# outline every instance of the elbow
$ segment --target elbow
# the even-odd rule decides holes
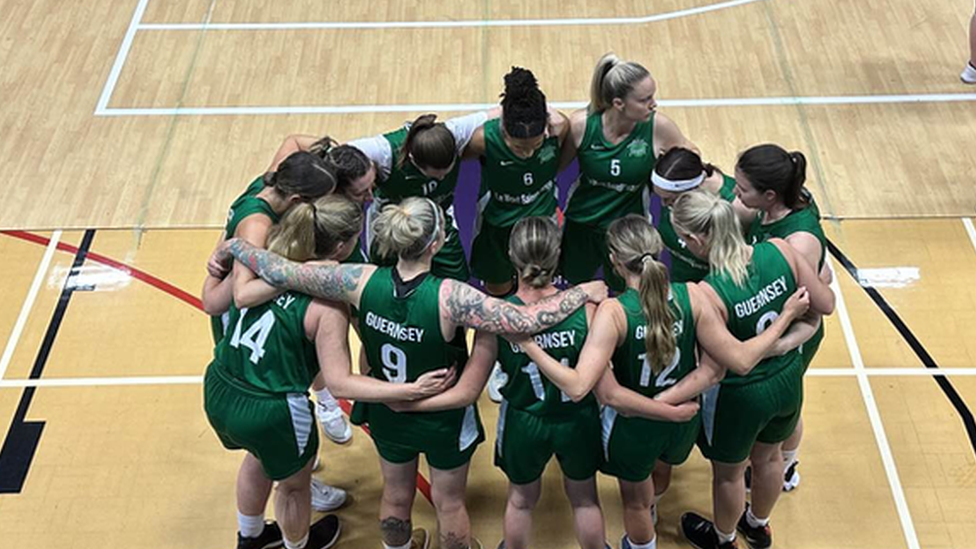
[[[588,395],[590,391],[582,387],[572,387],[570,391],[565,391],[566,395],[575,403],[579,403]]]
[[[221,304],[215,303],[214,300],[208,299],[205,296],[202,300],[202,306],[205,313],[210,316],[220,316],[226,312],[226,308],[222,307]]]

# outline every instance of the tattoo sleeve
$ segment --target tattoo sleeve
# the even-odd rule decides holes
[[[412,524],[409,519],[405,520],[390,516],[381,520],[380,525],[381,535],[384,543],[393,546],[401,546],[410,542],[412,528]]]
[[[351,292],[355,291],[361,280],[363,273],[363,265],[307,265],[293,262],[271,252],[260,249],[240,239],[232,239],[228,245],[228,251],[238,260],[271,285],[296,291],[324,299],[336,301],[347,301]]]
[[[520,306],[495,298],[490,297],[463,283],[446,280],[442,292],[446,293],[443,303],[452,321],[458,324],[495,334],[529,334],[544,330],[562,321],[588,301],[588,295],[580,288],[572,288],[529,305]]]

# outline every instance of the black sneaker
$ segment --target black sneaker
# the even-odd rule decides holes
[[[308,542],[305,549],[326,549],[332,547],[337,541],[340,535],[341,529],[339,518],[335,515],[327,515],[310,526]]]
[[[680,521],[682,533],[691,544],[698,549],[739,549],[734,540],[726,543],[719,543],[718,537],[715,531],[714,524],[696,513],[689,512],[682,515]]]
[[[283,545],[282,533],[279,526],[274,521],[265,523],[263,531],[257,537],[244,537],[238,532],[237,549],[272,549],[280,547]]]
[[[743,536],[751,549],[769,549],[772,544],[771,529],[768,524],[762,527],[752,527],[748,522],[746,515],[749,509],[748,503],[745,511],[738,522],[737,527],[738,532]]]
[[[783,492],[789,492],[797,488],[800,482],[800,476],[797,467],[799,463],[798,461],[793,461],[784,473],[784,477]]]

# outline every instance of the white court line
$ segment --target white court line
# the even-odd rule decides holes
[[[14,379],[0,380],[0,388],[49,387],[115,386],[165,385],[184,384],[199,384],[203,382],[203,376],[137,376],[131,377],[53,378],[33,379]],[[860,376],[875,377],[972,376],[976,376],[976,368],[950,368],[939,370],[920,368],[867,368],[863,372],[850,368],[811,368],[805,375],[816,377],[853,377]]]
[[[970,218],[963,218],[962,221],[968,234],[971,242],[976,250],[976,228],[974,228],[974,224]]]
[[[837,276],[830,283],[836,297],[836,308],[865,405],[875,436],[905,538],[909,549],[920,549],[919,542],[900,480],[897,469],[874,396],[860,350],[854,334],[851,321]],[[827,259],[829,266],[836,273],[829,255]]]
[[[194,23],[163,23],[139,25],[139,30],[167,30],[172,31],[215,30],[310,30],[333,29],[407,29],[430,28],[495,27],[555,26],[604,25],[631,25],[648,23],[691,16],[757,2],[761,0],[731,0],[710,5],[647,16],[611,18],[571,18],[491,20],[429,21],[353,22],[294,22],[272,23],[217,23],[206,25]]]
[[[110,99],[115,87],[132,45],[136,33],[149,0],[139,0],[110,72],[95,110],[95,115],[98,115],[107,109]]]
[[[37,270],[13,329],[9,337],[3,354],[0,358],[0,380],[2,380],[11,360],[41,286],[45,277],[62,234],[62,230],[55,230],[52,235]]]
[[[484,110],[498,105],[490,103],[452,103],[434,104],[420,103],[418,104],[377,105],[301,106],[251,106],[195,107],[127,108],[107,108],[96,112],[96,116],[207,116],[252,115],[390,113],[407,112],[463,112]],[[776,97],[659,100],[659,105],[663,107],[739,107],[762,106],[832,105],[970,102],[976,102],[976,93],[960,93],[956,94],[910,94],[888,95]],[[549,102],[554,109],[578,109],[588,105],[585,101]]]

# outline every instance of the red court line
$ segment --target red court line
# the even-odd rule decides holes
[[[162,291],[194,307],[202,312],[202,303],[199,298],[175,286],[152,275],[111,258],[89,251],[86,258],[124,272],[128,275]],[[30,232],[15,230],[2,230],[0,234],[45,246],[49,245],[50,239]],[[428,501],[432,503],[431,489],[428,480],[418,471],[417,478],[417,488]],[[74,254],[78,252],[78,247],[60,242],[56,245],[58,250]],[[351,414],[352,404],[346,400],[339,400],[340,405],[347,415]],[[367,426],[361,426],[362,430],[371,436]]]

